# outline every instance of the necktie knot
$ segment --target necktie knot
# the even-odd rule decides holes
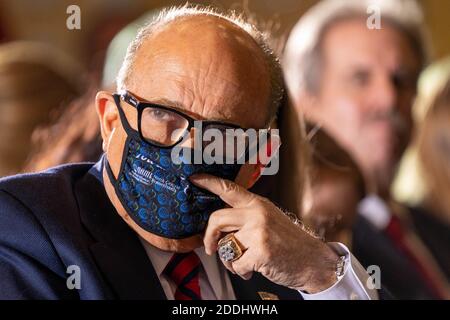
[[[186,253],[175,253],[170,260],[163,272],[177,287],[176,291],[174,296],[176,300],[200,300],[201,298],[199,282],[199,274],[201,266],[200,260],[194,251]]]

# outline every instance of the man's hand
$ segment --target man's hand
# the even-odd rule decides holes
[[[254,194],[233,182],[204,174],[200,174],[191,177],[191,181],[200,187],[208,190],[217,195],[231,207],[215,211],[210,217],[204,238],[205,252],[212,255],[217,249],[218,242],[226,233],[235,232],[235,237],[243,247],[244,253],[237,261],[224,263],[227,269],[245,279],[250,279],[254,271],[258,272],[273,282],[283,286],[312,293],[320,292],[332,286],[336,279],[335,271],[338,257],[326,244],[312,236],[293,223],[283,212],[267,199]]]

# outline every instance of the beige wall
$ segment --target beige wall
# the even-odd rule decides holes
[[[85,63],[91,58],[88,54],[89,39],[96,26],[109,17],[116,15],[123,15],[131,20],[147,10],[166,5],[181,4],[186,1],[138,0],[129,0],[125,1],[119,0],[46,0],[40,1],[28,0],[1,0],[0,5],[0,17],[14,38],[45,41],[58,45]],[[270,21],[277,31],[278,36],[284,34],[288,31],[307,8],[316,2],[316,0],[244,0],[240,1],[228,0],[215,0],[211,1],[196,1],[205,4],[212,4],[224,8],[246,9],[261,18]],[[437,57],[442,57],[450,54],[450,0],[421,0]],[[69,4],[77,4],[81,7],[82,19],[82,31],[70,31],[66,29],[65,22],[67,17],[66,9]]]
[[[435,50],[436,58],[441,58],[445,56],[450,55],[450,0],[422,0],[421,2],[423,6],[426,17],[427,24],[429,29],[432,40],[433,45]]]

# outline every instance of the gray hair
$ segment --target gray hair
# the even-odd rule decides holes
[[[321,42],[328,28],[336,22],[355,17],[368,17],[368,8],[372,5],[379,7],[383,19],[387,21],[406,34],[418,55],[422,69],[427,65],[429,53],[427,39],[423,27],[423,13],[418,3],[414,0],[323,0],[309,10],[297,23],[292,30],[286,44],[282,61],[285,74],[285,81],[292,98],[296,101],[299,92],[317,93],[320,81],[320,66],[322,65]]]
[[[284,88],[283,77],[280,62],[270,45],[271,39],[268,33],[260,30],[252,23],[251,23],[242,16],[233,12],[225,14],[220,12],[216,9],[207,6],[193,5],[187,4],[182,6],[163,9],[160,13],[158,17],[152,20],[138,31],[136,37],[129,45],[123,62],[116,79],[117,90],[124,90],[132,74],[137,51],[144,41],[159,29],[174,21],[186,17],[204,15],[217,17],[226,20],[239,27],[250,35],[261,49],[264,55],[270,73],[271,93],[269,108],[270,117],[268,123],[274,119],[283,97],[284,93]]]

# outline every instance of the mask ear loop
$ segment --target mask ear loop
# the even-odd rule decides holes
[[[114,93],[113,98],[116,104],[121,122],[124,129],[127,134],[136,134],[137,132],[133,129],[131,127],[128,121],[124,112],[121,107],[121,99],[119,95]],[[107,172],[107,174],[115,189],[117,190],[117,180],[114,175],[108,160],[106,156],[105,158],[104,165]],[[128,136],[126,143],[125,141],[125,146],[124,153],[122,161],[121,168],[119,172],[123,170],[125,163],[124,155],[128,152],[128,144],[129,138]]]
[[[109,162],[107,158],[105,158],[104,165],[105,168],[107,172],[107,174],[110,180],[113,184],[114,187],[116,187],[117,179],[115,178],[111,168]]]
[[[115,94],[114,93],[113,97],[115,101],[117,109],[118,109],[120,119],[122,124],[124,128],[127,133],[132,132],[136,132],[137,134],[137,131],[132,128],[129,123],[124,112],[121,107],[121,98],[119,95]],[[139,110],[138,106],[135,106],[138,112],[139,112]]]
[[[258,151],[256,161],[256,165],[258,169],[251,177],[256,181],[262,175],[264,171],[271,162],[276,155],[281,145],[280,137],[278,133],[274,133],[273,130],[269,126],[268,131],[269,136],[266,141],[265,146],[265,155],[261,158],[260,149]],[[264,146],[258,146],[260,148],[264,148]]]

